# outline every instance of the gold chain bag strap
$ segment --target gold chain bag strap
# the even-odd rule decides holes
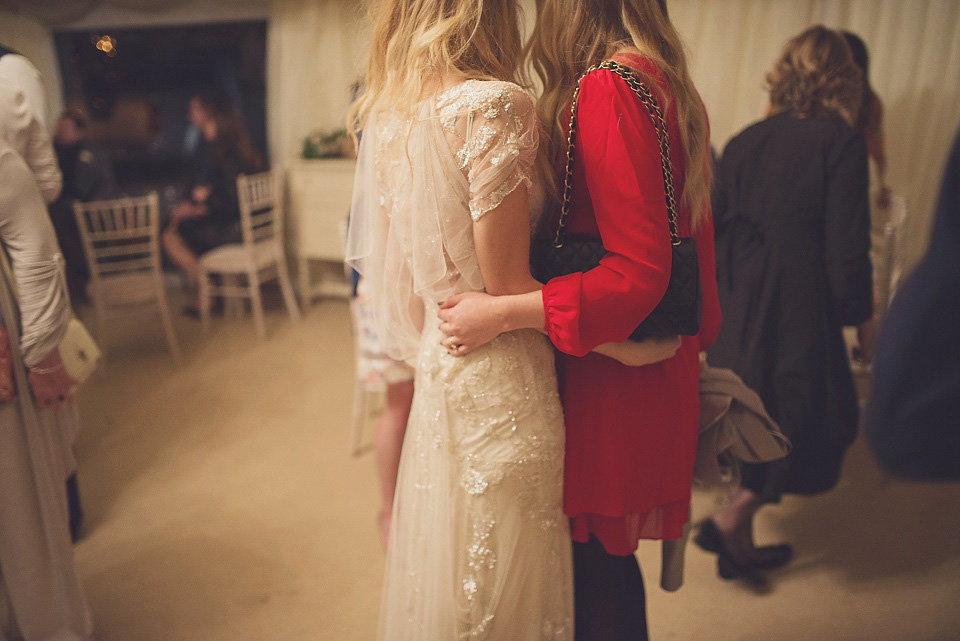
[[[672,247],[672,265],[668,288],[658,305],[630,336],[631,340],[680,335],[696,335],[700,328],[702,301],[696,245],[693,238],[680,238],[679,233],[670,152],[669,132],[661,109],[646,85],[640,81],[630,68],[612,60],[607,60],[584,73],[577,81],[572,100],[567,155],[561,213],[553,239],[541,238],[534,246],[533,265],[536,278],[544,283],[555,277],[593,269],[607,253],[600,238],[565,233],[570,211],[577,126],[577,107],[582,80],[587,75],[599,69],[606,69],[622,78],[648,111],[658,138],[666,204]],[[635,211],[623,215],[636,215]]]

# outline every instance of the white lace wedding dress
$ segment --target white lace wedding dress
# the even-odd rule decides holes
[[[365,276],[377,309],[378,332],[389,355],[416,365],[416,392],[403,448],[387,561],[379,637],[382,641],[445,641],[472,640],[523,641],[572,639],[571,548],[567,520],[562,512],[563,425],[551,346],[544,336],[531,330],[507,333],[465,357],[452,357],[440,344],[436,303],[455,293],[484,290],[473,242],[472,221],[484,216],[517,188],[530,189],[538,141],[536,119],[530,98],[515,84],[490,81],[466,81],[422,102],[413,117],[382,110],[370,117],[361,143],[347,258]]]

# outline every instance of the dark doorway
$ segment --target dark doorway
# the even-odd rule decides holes
[[[62,71],[66,106],[81,108],[89,117],[89,140],[110,153],[121,192],[132,195],[156,189],[167,207],[177,200],[195,134],[185,120],[189,98],[199,92],[214,90],[226,96],[243,118],[258,152],[267,157],[265,115],[265,76],[266,22],[256,21],[169,27],[57,33],[55,40]]]

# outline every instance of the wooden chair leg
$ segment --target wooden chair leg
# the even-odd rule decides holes
[[[312,303],[312,292],[310,276],[310,261],[306,258],[302,257],[298,259],[298,280],[301,303],[301,309],[305,312],[309,309]]]
[[[98,298],[94,297],[94,307],[97,324],[97,333],[96,338],[101,351],[101,365],[106,367],[107,361],[107,348],[106,341],[107,335],[105,323],[105,311],[104,306]]]
[[[199,296],[201,324],[204,335],[208,335],[210,331],[210,313],[211,307],[210,284],[210,274],[206,269],[201,269],[199,280]]]
[[[359,456],[362,452],[362,443],[363,429],[366,419],[366,394],[363,384],[358,380],[354,380],[354,387],[353,408],[351,434],[350,451],[352,456]]]
[[[225,294],[223,298],[223,305],[224,317],[234,321],[238,321],[243,319],[245,315],[245,310],[243,298],[237,295],[227,295]],[[225,274],[221,276],[224,291],[238,291],[243,285],[242,280],[242,276],[231,274]]]
[[[261,284],[258,272],[254,268],[247,274],[251,303],[252,311],[258,336],[261,340],[265,339],[266,334],[263,305],[261,291]]]
[[[277,267],[278,277],[286,308],[291,318],[294,322],[299,322],[300,318],[300,311],[298,307],[294,293],[286,260],[282,258],[278,261]]]
[[[165,335],[167,342],[174,360],[178,365],[182,360],[180,350],[173,327],[165,292],[162,282],[158,282],[157,287],[158,300],[157,301]]]

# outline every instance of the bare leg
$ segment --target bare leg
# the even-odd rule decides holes
[[[737,487],[730,492],[728,504],[723,507],[712,519],[717,528],[727,541],[745,550],[754,547],[753,536],[753,518],[763,504],[754,492],[742,487]]]
[[[382,542],[386,545],[389,531],[397,480],[401,450],[414,394],[414,384],[412,380],[387,385],[386,405],[376,425],[374,436],[374,446],[377,470],[381,489],[382,505],[379,517],[379,525]]]
[[[197,257],[179,234],[177,228],[172,226],[166,228],[163,233],[163,242],[164,248],[172,261],[185,272],[192,282],[196,283],[199,279],[199,263]]]
[[[168,226],[162,234],[162,240],[165,251],[169,257],[188,277],[195,290],[199,281],[200,271],[198,258],[180,236],[176,227]],[[194,306],[199,307],[198,293],[194,291]]]

